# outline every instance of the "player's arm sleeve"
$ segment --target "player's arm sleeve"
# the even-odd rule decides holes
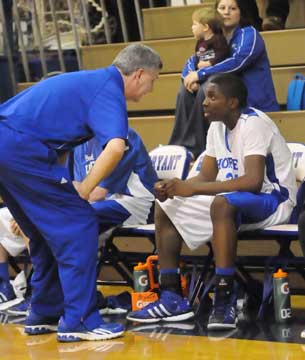
[[[206,155],[216,158],[215,146],[214,135],[214,123],[212,123],[209,128],[207,135],[206,150]]]
[[[273,136],[273,132],[270,126],[266,123],[260,118],[255,116],[256,117],[250,117],[247,122],[243,135],[242,144],[244,150],[243,151],[245,157],[251,155],[261,155],[266,157],[268,155],[270,148],[270,144]]]
[[[263,40],[257,31],[252,27],[247,27],[242,29],[238,39],[238,44],[235,49],[231,49],[231,55],[223,61],[210,67],[204,68],[198,70],[198,76],[200,81],[204,81],[207,76],[217,73],[225,73],[236,72],[240,71],[256,61],[259,56],[265,51],[265,46]]]
[[[112,139],[117,138],[127,139],[128,124],[128,120],[126,102],[122,89],[114,83],[113,84],[110,79],[105,87],[104,85],[101,90],[96,95],[90,107],[88,121],[88,125],[99,142],[104,146]]]

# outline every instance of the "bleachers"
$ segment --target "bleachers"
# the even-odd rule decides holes
[[[152,149],[156,146],[156,142],[159,144],[167,144],[174,124],[174,115],[168,115],[166,116],[162,116],[130,117],[129,120],[130,126],[137,131],[145,143],[148,150]],[[291,142],[305,142],[305,111],[281,111],[277,112],[272,112],[268,114],[276,124],[287,140]]]

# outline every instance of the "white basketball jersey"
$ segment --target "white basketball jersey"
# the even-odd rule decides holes
[[[276,190],[281,197],[288,198],[295,204],[296,194],[296,183],[292,165],[292,158],[291,153],[284,139],[271,119],[264,113],[251,107],[247,112],[241,115],[234,129],[230,130],[221,122],[212,122],[210,126],[207,138],[207,145],[206,154],[216,158],[219,171],[217,176],[217,180],[222,181],[242,176],[245,172],[244,165],[246,156],[253,155],[263,155],[266,159],[265,176],[261,192],[270,193]]]

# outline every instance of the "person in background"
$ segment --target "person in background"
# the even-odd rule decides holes
[[[195,54],[190,57],[187,61],[182,72],[182,78],[186,77],[190,72],[212,66],[226,58],[229,54],[229,48],[226,40],[223,34],[220,20],[216,18],[216,14],[214,8],[203,8],[195,11],[192,15],[192,31],[194,36],[197,41],[195,48]],[[194,98],[194,92],[197,92],[200,86],[200,83],[193,83],[189,92],[186,88],[182,82],[177,98],[175,115],[176,119],[174,128],[168,144],[175,145],[180,145],[183,141],[183,145],[188,144],[189,149],[195,138],[199,142],[201,139],[204,144],[208,126],[205,122],[189,122],[188,109],[193,106]],[[199,154],[193,154],[196,156]]]
[[[289,0],[268,0],[268,4],[266,10],[266,16],[263,20],[262,25],[262,29],[263,31],[276,30],[281,30],[285,28],[285,24],[290,10]]]
[[[206,145],[205,128],[205,124],[207,120],[203,117],[204,83],[210,75],[218,73],[234,73],[241,77],[248,89],[248,99],[247,106],[252,106],[263,111],[278,111],[279,107],[276,98],[267,54],[264,42],[258,31],[252,26],[248,22],[251,17],[248,12],[246,1],[236,0],[217,0],[215,5],[218,13],[222,21],[222,29],[230,48],[230,56],[223,61],[209,67],[196,70],[189,73],[183,78],[184,86],[180,88],[177,99],[182,105],[177,107],[180,113],[176,112],[174,129],[183,129],[185,118],[187,118],[187,125],[188,133],[184,132],[180,134],[173,134],[172,137],[179,137],[180,141],[179,145],[187,147],[196,157],[205,150]],[[201,84],[197,92],[192,90],[194,84]],[[190,98],[187,102],[182,100],[186,97]],[[180,108],[183,104],[187,104],[184,109]],[[183,117],[178,114],[185,113]],[[196,132],[191,130],[196,128]]]

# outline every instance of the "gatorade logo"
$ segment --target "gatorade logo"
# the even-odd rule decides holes
[[[288,282],[286,282],[282,284],[280,288],[281,292],[281,293],[286,295],[289,294],[289,289]]]
[[[141,275],[138,279],[139,284],[142,286],[147,286],[148,284],[148,280],[147,275]]]
[[[146,301],[138,300],[136,303],[137,308],[140,309],[144,308],[146,306],[151,303],[150,301]]]

